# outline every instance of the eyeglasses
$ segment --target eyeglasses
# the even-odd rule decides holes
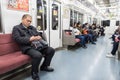
[[[31,23],[33,21],[30,20],[28,20],[26,21]]]

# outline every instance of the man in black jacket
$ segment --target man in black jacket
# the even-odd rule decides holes
[[[32,67],[32,68],[31,72],[33,80],[39,80],[38,71],[40,62],[42,58],[42,55],[46,55],[44,56],[45,58],[42,65],[41,64],[40,70],[42,71],[46,71],[50,72],[54,71],[54,69],[49,67],[53,56],[54,56],[55,50],[53,48],[49,47],[47,47],[41,50],[35,49],[35,48],[31,46],[31,42],[36,40],[40,40],[43,38],[37,34],[39,34],[36,29],[37,28],[35,28],[31,25],[30,25],[32,21],[32,17],[28,14],[25,14],[24,16],[23,14],[22,21],[19,25],[14,26],[12,33],[12,36],[15,41],[19,44],[21,49],[24,54],[29,55],[32,59],[32,63],[31,61]]]

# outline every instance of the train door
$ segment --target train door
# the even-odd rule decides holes
[[[61,31],[61,19],[60,14],[61,16],[61,10],[60,3],[56,2],[53,2],[49,0],[37,0],[37,28],[39,31],[43,31],[46,35],[47,39],[47,42],[50,44],[48,45],[54,48],[57,48],[62,46]]]
[[[47,39],[46,39],[49,44],[49,33],[48,20],[49,22],[48,15],[48,10],[47,5],[48,7],[48,1],[46,0],[37,0],[37,29],[38,31],[43,32],[44,36],[45,34],[46,36]]]
[[[61,10],[60,3],[56,2],[50,1],[50,36],[49,34],[50,38],[50,45],[51,47],[56,48],[60,47],[62,43],[61,34]]]

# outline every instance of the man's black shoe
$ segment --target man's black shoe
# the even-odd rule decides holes
[[[35,80],[40,80],[38,74],[33,72],[32,75],[32,79]]]
[[[96,43],[92,42],[92,44],[96,45]]]
[[[36,79],[32,79],[35,80],[41,80],[38,78],[34,78]]]
[[[84,48],[87,48],[86,44],[85,46],[84,44]]]
[[[40,70],[42,71],[53,72],[55,70],[53,68],[49,67],[41,67]]]
[[[86,49],[88,47],[85,45],[81,47],[84,48]]]

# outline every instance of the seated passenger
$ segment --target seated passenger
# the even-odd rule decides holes
[[[38,49],[33,47],[31,44],[33,41],[37,41],[42,40],[42,37],[37,34],[39,34],[36,29],[36,28],[31,25],[30,25],[32,21],[32,17],[28,14],[25,14],[24,16],[23,14],[22,21],[19,25],[14,26],[12,33],[12,36],[15,41],[19,44],[21,49],[23,53],[31,57],[32,61],[31,60],[32,68],[31,73],[33,80],[39,80],[39,76],[38,74],[39,70],[37,69],[39,69],[39,65],[41,61],[42,57],[42,55],[44,55],[44,59],[45,58],[42,65],[40,69],[42,71],[46,71],[50,72],[54,71],[54,69],[50,67],[49,68],[52,59],[54,55],[55,51],[54,49],[48,46],[42,49]]]
[[[87,35],[82,34],[82,32],[83,30],[81,25],[79,21],[77,24],[77,29],[80,31],[81,35],[85,37],[85,43],[87,43],[89,38]]]
[[[101,36],[101,29],[100,31],[101,26],[98,24],[96,27],[98,36],[97,37]]]
[[[93,35],[93,41],[97,41],[97,37],[98,35],[96,29],[96,25],[95,24],[91,24],[93,25],[89,27],[89,32],[88,30],[89,34]]]
[[[93,40],[93,35],[91,34],[89,34],[89,28],[87,27],[89,27],[88,23],[85,23],[85,27],[83,29],[83,34],[87,36],[88,36],[89,40],[92,44],[96,44]]]
[[[104,31],[106,30],[102,27],[100,27],[100,35],[103,36],[105,35]]]
[[[73,32],[74,30],[75,36],[75,37],[80,39],[81,40],[80,43],[81,44],[83,48],[87,48],[87,46],[85,44],[85,38],[77,28],[77,23],[74,23]]]

